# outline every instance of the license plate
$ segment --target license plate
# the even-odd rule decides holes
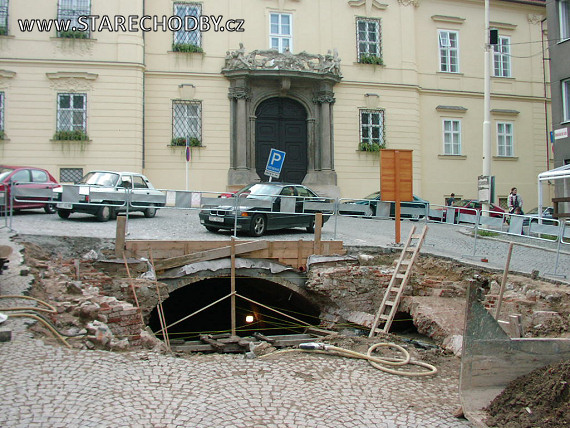
[[[74,206],[70,203],[57,203],[56,206],[57,208],[64,209],[72,209],[73,207]]]
[[[224,218],[222,217],[213,216],[209,216],[209,221],[214,222],[222,223],[224,222]]]

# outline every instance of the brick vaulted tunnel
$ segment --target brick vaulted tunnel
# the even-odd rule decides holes
[[[256,332],[266,335],[278,335],[302,333],[307,325],[319,326],[321,310],[313,297],[309,295],[304,286],[306,279],[303,274],[293,269],[264,260],[238,259],[238,263],[243,263],[241,268],[236,269],[236,334],[241,337],[250,336]],[[169,339],[194,340],[202,334],[214,334],[229,333],[231,329],[231,302],[228,296],[231,291],[231,273],[228,267],[229,259],[200,263],[192,267],[192,271],[178,270],[159,280],[167,285],[169,292],[168,296],[163,298],[163,310],[168,328]],[[148,326],[156,333],[161,330],[158,307],[153,308],[148,319]],[[156,334],[161,339],[163,334]]]

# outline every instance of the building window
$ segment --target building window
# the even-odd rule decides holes
[[[497,130],[498,156],[506,157],[510,157],[514,156],[513,145],[513,124],[506,122],[497,122]]]
[[[370,64],[383,64],[381,51],[380,20],[366,19],[357,19],[358,62]]]
[[[5,111],[4,104],[5,106],[4,97],[4,92],[0,92],[0,140],[3,140],[5,136],[4,125],[4,109]]]
[[[459,56],[458,31],[440,30],[438,31],[439,47],[440,72],[448,72],[455,73],[459,72]]]
[[[359,150],[364,151],[378,151],[385,147],[384,110],[360,110],[360,137]]]
[[[86,125],[87,112],[86,99],[86,94],[67,93],[58,94],[57,115],[57,127],[54,139],[59,140],[87,140]]]
[[[59,181],[63,183],[74,183],[78,182],[82,179],[83,175],[83,168],[60,168],[60,176]]]
[[[201,33],[198,29],[190,31],[185,31],[183,23],[188,22],[188,27],[192,28],[194,21],[185,18],[190,16],[199,19],[202,13],[200,4],[194,3],[174,3],[174,14],[182,19],[183,27],[174,33],[174,39],[172,47],[172,50],[176,52],[199,52],[199,53],[203,52]]]
[[[570,79],[565,79],[567,80],[562,81],[562,95],[563,109],[562,107],[563,115],[563,122],[570,122]]]
[[[511,66],[510,41],[510,37],[501,36],[498,40],[498,44],[494,46],[494,77],[511,77]]]
[[[461,121],[454,119],[443,119],[443,133],[444,151],[444,155],[461,155]]]
[[[270,48],[276,50],[281,53],[285,52],[286,50],[291,51],[293,50],[292,34],[292,14],[270,13]]]
[[[176,146],[202,146],[202,107],[200,101],[173,101],[172,122],[172,138],[171,145]]]
[[[8,33],[8,0],[0,0],[0,36],[7,35]]]
[[[79,16],[86,16],[90,15],[91,4],[91,0],[59,0],[58,11],[58,15],[57,19],[61,22],[69,23],[67,30],[58,32],[58,37],[67,38],[89,38],[89,31],[84,31],[75,30],[72,28],[76,28],[80,27],[78,20]]]
[[[565,40],[570,38],[570,2],[567,0],[561,0],[557,3],[559,3],[559,15],[560,37],[561,40]]]

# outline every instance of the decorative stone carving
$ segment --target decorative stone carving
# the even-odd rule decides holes
[[[528,22],[532,24],[539,24],[543,19],[544,21],[545,17],[544,15],[534,14],[528,14],[527,19],[528,17]]]
[[[407,6],[412,5],[415,7],[419,7],[420,3],[420,0],[398,0],[398,3],[403,6]]]
[[[251,98],[251,94],[249,90],[247,88],[243,87],[230,87],[229,90],[228,97],[231,99],[236,99],[234,100],[243,99],[248,100]]]
[[[11,80],[16,74],[16,72],[5,70],[0,70],[0,89],[4,89],[9,87]]]
[[[313,102],[318,104],[327,103],[333,103],[335,102],[334,93],[333,91],[320,91],[316,93],[315,93],[313,98]]]
[[[98,74],[83,72],[57,72],[55,73],[46,73],[47,78],[51,80],[50,85],[53,89],[60,90],[64,90],[72,92],[88,91],[92,89],[94,80],[98,78]]]
[[[386,10],[388,6],[388,4],[381,3],[377,0],[349,0],[348,3],[350,7],[360,7],[365,6],[366,8],[366,14],[370,14],[372,7],[379,10]]]
[[[288,51],[280,53],[276,50],[254,50],[247,54],[242,43],[240,43],[240,48],[234,51],[229,51],[226,53],[225,64],[223,71],[227,71],[244,69],[249,70],[268,70],[291,71],[298,71],[319,74],[330,74],[341,78],[340,65],[340,60],[336,49],[333,51],[329,50],[326,55],[314,54],[310,54],[304,51],[298,54],[294,54]]]

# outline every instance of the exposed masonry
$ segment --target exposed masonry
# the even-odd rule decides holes
[[[84,257],[80,260],[70,257],[54,256],[38,246],[26,244],[25,259],[36,279],[32,294],[54,304],[59,313],[51,319],[59,329],[72,331],[86,328],[89,333],[86,341],[76,346],[89,348],[124,349],[130,346],[155,346],[160,343],[145,331],[151,313],[158,303],[157,285],[163,302],[168,298],[168,285],[137,277],[149,269],[146,261],[131,261],[128,267],[134,279],[130,280],[121,261],[90,260]],[[469,282],[476,281],[480,287],[487,307],[492,308],[496,301],[501,273],[486,271],[456,262],[421,256],[416,264],[399,309],[410,314],[418,331],[451,350],[462,332],[466,289]],[[322,325],[330,328],[349,322],[365,327],[370,325],[391,277],[393,255],[361,256],[356,259],[310,265],[302,294],[320,308]],[[503,304],[505,314],[519,313],[523,315],[523,328],[527,336],[568,336],[570,321],[570,292],[566,287],[522,277],[510,278]],[[140,312],[134,305],[133,287],[136,291]],[[187,283],[194,283],[197,279],[191,276]]]

